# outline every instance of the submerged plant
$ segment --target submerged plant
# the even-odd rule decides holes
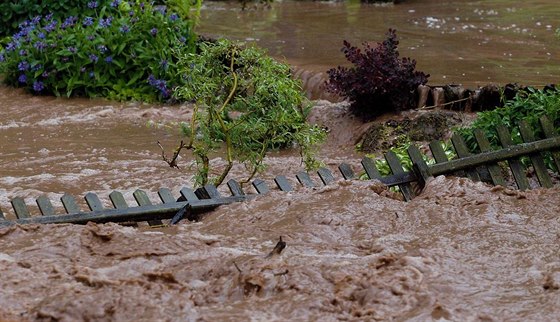
[[[197,161],[197,185],[203,185],[209,182],[218,185],[223,182],[234,163],[244,164],[249,173],[247,181],[264,168],[264,156],[272,149],[296,145],[300,148],[306,167],[315,167],[317,162],[312,155],[313,147],[326,136],[323,130],[306,122],[309,107],[305,101],[300,82],[292,78],[289,66],[275,61],[261,50],[254,47],[245,47],[241,44],[224,40],[220,40],[214,43],[201,43],[199,54],[185,54],[179,58],[179,73],[188,80],[176,90],[176,97],[180,100],[195,101],[195,109],[191,122],[183,124],[182,129],[188,143],[181,144],[180,149],[188,149]],[[221,147],[225,148],[225,167],[210,163],[210,154]]]
[[[409,58],[399,58],[397,35],[395,29],[389,29],[386,40],[374,47],[368,43],[364,43],[364,50],[351,46],[349,42],[345,41],[342,50],[347,58],[354,66],[350,68],[340,66],[327,71],[329,78],[326,84],[326,90],[351,100],[351,111],[365,120],[370,120],[383,113],[391,111],[397,111],[409,109],[415,106],[417,87],[427,82],[429,76],[419,71],[415,71],[416,61]]]

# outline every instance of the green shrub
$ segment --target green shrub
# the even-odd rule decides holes
[[[30,0],[19,0],[17,1],[2,1],[0,4],[0,37],[10,36],[18,31],[18,26],[23,22],[32,20],[34,17],[53,13],[53,19],[61,20],[68,16],[91,16],[96,11],[93,5],[95,1],[99,7],[113,2],[113,0],[100,0],[96,1],[89,0],[58,0],[52,1]]]
[[[309,110],[299,81],[293,79],[289,67],[274,60],[256,47],[244,47],[240,44],[224,40],[220,40],[215,43],[201,43],[199,54],[187,54],[180,57],[179,70],[188,80],[176,90],[176,97],[180,100],[195,101],[195,111],[191,124],[183,124],[183,131],[189,142],[183,146],[195,156],[198,168],[197,185],[203,185],[210,181],[217,185],[222,183],[234,162],[244,164],[249,172],[248,180],[264,167],[264,157],[269,150],[282,147],[289,147],[295,143],[300,149],[307,167],[317,166],[312,154],[312,147],[326,137],[323,130],[306,122],[306,117]],[[209,155],[219,147],[225,147],[227,165],[218,172],[210,162]]]
[[[519,92],[514,99],[506,102],[504,107],[477,113],[477,118],[469,127],[465,127],[457,130],[464,138],[471,150],[474,150],[477,145],[471,130],[476,128],[481,129],[492,145],[500,147],[496,129],[497,125],[504,125],[512,130],[512,138],[514,143],[523,143],[517,125],[522,120],[526,120],[537,136],[542,136],[542,130],[538,119],[545,114],[553,123],[560,134],[560,91],[541,91],[529,88],[527,90]]]
[[[98,96],[121,100],[132,99],[146,101],[166,100],[170,97],[172,88],[182,83],[176,72],[177,55],[194,51],[196,38],[193,29],[193,21],[180,18],[176,12],[166,12],[164,7],[153,7],[142,2],[127,2],[113,1],[109,7],[98,7],[94,15],[81,18],[70,16],[62,20],[56,20],[53,15],[35,18],[20,25],[20,31],[11,38],[0,53],[0,70],[4,75],[4,80],[7,84],[18,87],[23,87],[36,94],[51,94],[69,96]]]

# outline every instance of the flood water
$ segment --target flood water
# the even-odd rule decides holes
[[[284,1],[272,4],[270,9],[251,9],[242,11],[238,2],[206,2],[202,11],[200,31],[212,36],[226,36],[255,43],[268,49],[270,54],[284,58],[295,67],[298,74],[302,74],[314,96],[320,96],[319,82],[325,79],[325,72],[329,69],[347,63],[340,49],[344,39],[357,46],[365,42],[380,43],[389,28],[396,29],[401,42],[399,47],[401,55],[417,59],[417,68],[431,75],[428,83],[437,85],[453,83],[473,87],[491,82],[504,84],[514,82],[527,85],[541,85],[558,82],[560,75],[560,41],[553,33],[559,26],[560,6],[557,0],[544,0],[511,1],[503,0],[475,1],[408,0],[398,5],[362,4],[358,1],[325,2],[321,1]]]
[[[422,194],[407,204],[375,182],[338,181],[327,187],[284,193],[275,191],[249,202],[220,207],[197,223],[182,222],[178,227],[138,228],[110,224],[25,226],[0,229],[0,321],[226,321],[392,320],[401,321],[554,321],[560,314],[560,255],[558,248],[560,225],[560,187],[519,192],[462,179],[439,177],[429,183]],[[355,3],[293,2],[274,3],[271,9],[240,11],[237,3],[205,3],[200,29],[211,35],[229,35],[241,39],[253,38],[277,57],[285,57],[314,91],[325,70],[345,61],[338,49],[343,38],[358,44],[363,40],[380,41],[387,27],[396,27],[402,39],[401,54],[415,56],[421,69],[432,74],[431,82],[453,82],[475,85],[490,81],[535,84],[554,82],[558,74],[559,40],[553,37],[560,11],[556,1],[409,1],[399,6],[378,6]],[[96,192],[106,207],[112,207],[107,196],[113,190],[122,191],[130,205],[134,204],[132,194],[138,187],[146,191],[155,204],[157,188],[168,187],[175,193],[193,182],[188,157],[180,160],[181,169],[171,169],[161,159],[158,139],[169,154],[179,141],[174,123],[190,119],[190,106],[159,106],[92,99],[68,99],[34,96],[0,85],[0,207],[8,219],[15,218],[8,201],[23,196],[33,215],[39,215],[34,199],[44,194],[52,200],[58,213],[63,212],[59,199],[65,192],[76,196],[83,211],[88,208],[82,198],[86,192]],[[312,121],[329,127],[331,133],[318,155],[333,172],[341,162],[349,162],[357,172],[360,156],[353,147],[362,130],[362,123],[348,115],[343,105],[320,101],[312,114]],[[278,174],[293,175],[302,168],[296,151],[283,151],[268,156],[269,169],[262,177],[267,180]],[[280,255],[266,257],[281,236],[288,246]],[[244,169],[236,166],[231,177],[244,178]],[[167,126],[147,126],[153,122]]]

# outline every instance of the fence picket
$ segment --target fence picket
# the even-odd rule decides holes
[[[43,216],[48,216],[55,215],[55,212],[51,202],[47,197],[43,195],[36,199],[36,201],[40,211]]]
[[[543,115],[539,120],[545,136],[546,138],[550,138],[559,136],[556,131],[555,132],[554,126],[547,116]],[[560,149],[550,151],[553,158],[558,173],[560,174]]]
[[[282,191],[286,192],[293,191],[293,189],[291,185],[287,179],[284,175],[277,175],[274,180],[278,188]]]
[[[27,218],[31,217],[26,204],[23,198],[19,197],[18,197],[11,199],[11,203],[17,218],[19,219],[23,218]]]
[[[260,179],[255,179],[252,183],[253,186],[259,194],[264,194],[268,193],[269,189],[268,186],[264,180]]]
[[[176,200],[173,196],[169,188],[160,188],[158,191],[158,195],[163,203],[172,203],[176,202]]]
[[[396,154],[392,151],[389,151],[385,154],[385,158],[393,174],[397,175],[405,173],[405,172]],[[398,185],[401,192],[404,197],[405,201],[410,201],[413,197],[413,193],[412,188],[409,183],[404,183]]]
[[[329,169],[322,167],[320,168],[319,168],[317,172],[320,178],[324,185],[327,185],[334,181],[334,177],[332,173]]]
[[[244,191],[242,189],[241,185],[236,180],[232,179],[230,179],[227,183],[227,185],[229,189],[233,196],[240,196],[245,195]]]
[[[381,179],[381,176],[375,164],[374,160],[368,157],[364,157],[361,161],[361,163],[369,179],[374,180],[372,179],[377,179],[377,180]]]
[[[468,157],[472,155],[470,151],[468,149],[465,143],[460,135],[455,133],[454,135],[453,133],[451,140],[457,154],[458,158],[463,158]],[[473,168],[468,168],[466,172],[468,178],[474,181],[481,181],[480,177],[477,171]]]
[[[153,204],[152,203],[145,191],[138,189],[133,194],[134,197],[139,206],[150,206]],[[161,220],[157,219],[152,219],[154,220],[148,220],[148,224],[151,226],[159,226],[163,224]]]
[[[301,184],[305,187],[312,188],[310,187],[315,187],[315,185],[311,179],[308,173],[303,171],[296,174],[296,177]]]
[[[528,155],[533,165],[533,168],[537,175],[538,180],[541,186],[547,188],[552,187],[552,182],[543,159],[543,158],[539,152]],[[528,143],[535,141],[535,137],[528,124],[525,120],[524,120],[519,123],[520,133],[524,142]]]
[[[80,213],[81,211],[79,207],[76,202],[75,198],[71,195],[66,193],[60,199],[67,214],[71,214]]]
[[[520,162],[519,158],[508,158],[508,164],[518,187],[518,189],[523,190],[531,189],[530,188],[528,181],[525,175],[525,169],[521,162]],[[510,132],[505,126],[499,125],[497,128],[498,137],[503,148],[507,148],[513,145]]]
[[[501,173],[500,167],[495,163],[489,163],[487,166],[493,185],[500,185],[505,186],[505,181]],[[491,151],[490,143],[484,134],[481,129],[475,129],[473,133],[481,152],[486,152]]]

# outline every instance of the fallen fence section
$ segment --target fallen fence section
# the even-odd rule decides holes
[[[480,152],[475,154],[469,150],[461,137],[455,134],[451,140],[458,158],[449,161],[440,141],[430,142],[429,147],[436,164],[427,164],[427,159],[416,146],[410,146],[408,152],[412,165],[412,170],[406,171],[395,153],[389,150],[384,156],[392,174],[382,177],[372,158],[364,157],[361,162],[365,174],[369,179],[378,180],[389,187],[398,186],[405,200],[409,201],[420,191],[429,178],[438,175],[451,175],[466,176],[475,181],[483,181],[496,185],[505,185],[509,174],[520,190],[530,189],[525,168],[519,157],[528,157],[541,187],[552,187],[553,184],[543,158],[543,153],[549,153],[556,168],[560,170],[560,136],[556,133],[552,124],[545,116],[540,121],[545,138],[537,140],[528,125],[524,122],[519,123],[520,133],[524,143],[513,145],[510,132],[505,126],[498,126],[497,132],[502,148],[493,151],[488,140],[481,131],[477,130],[473,132]],[[88,222],[105,223],[105,222],[134,223],[147,221],[150,226],[162,225],[162,220],[171,219],[170,223],[174,224],[182,219],[197,220],[201,214],[222,205],[245,200],[270,191],[267,182],[261,179],[255,179],[252,184],[257,194],[247,194],[239,183],[232,179],[226,183],[232,196],[222,196],[215,186],[209,185],[193,190],[187,187],[180,190],[180,197],[176,199],[168,188],[161,188],[158,193],[162,203],[154,204],[143,190],[136,190],[133,194],[138,206],[129,207],[121,192],[114,191],[108,196],[114,208],[105,208],[97,195],[90,192],[83,197],[90,211],[82,212],[73,196],[66,194],[60,198],[66,214],[56,214],[51,201],[45,196],[37,197],[36,202],[40,212],[40,216],[32,216],[23,198],[17,197],[10,201],[17,219],[8,221],[0,208],[0,227],[18,224],[34,224],[65,223],[84,224]],[[316,181],[306,172],[296,173],[296,180],[305,187],[316,187],[329,184],[335,180],[333,173],[327,168],[320,168],[317,172],[320,182]],[[293,191],[292,181],[281,175],[273,179],[279,191]],[[350,164],[343,163],[338,168],[344,180],[355,179],[356,175]]]

